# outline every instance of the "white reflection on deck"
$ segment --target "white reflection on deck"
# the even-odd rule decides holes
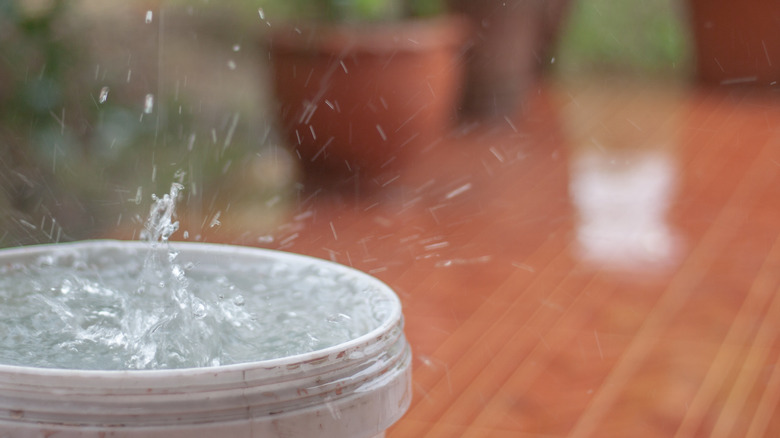
[[[679,250],[676,237],[669,225],[666,216],[674,192],[676,167],[668,154],[657,150],[648,150],[613,153],[591,150],[575,156],[571,166],[570,194],[578,215],[576,229],[577,255],[583,259],[604,266],[609,269],[628,270],[656,269],[670,266],[675,263]]]

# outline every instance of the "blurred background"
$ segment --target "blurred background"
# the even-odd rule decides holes
[[[462,127],[495,116],[519,121],[529,115],[518,108],[543,84],[567,84],[568,88],[594,81],[608,83],[617,77],[638,84],[660,84],[676,87],[695,84],[693,37],[688,1],[652,0],[637,2],[587,0],[539,2],[511,1],[511,15],[505,2],[417,2],[418,10],[388,2],[361,1],[363,9],[355,12],[333,0],[325,12],[318,10],[318,1],[236,0],[222,2],[183,0],[123,2],[36,0],[0,0],[0,247],[104,237],[137,238],[153,195],[166,193],[174,180],[186,186],[179,213],[190,241],[221,233],[222,240],[263,245],[273,240],[274,232],[298,213],[301,200],[313,192],[304,167],[284,132],[274,86],[269,45],[273,29],[313,20],[385,22],[391,17],[442,15],[454,11],[470,15],[471,27],[458,49],[462,65],[481,56],[473,51],[486,50],[490,57],[511,60],[500,82],[517,82],[517,89],[493,93],[513,94],[506,107],[458,119]],[[464,84],[458,85],[458,108],[463,110],[469,92]],[[491,39],[504,41],[504,47],[485,49]]]
[[[87,0],[0,0],[0,247],[101,238],[139,239],[153,199],[181,183],[176,240],[229,243],[290,251],[340,262],[378,277],[397,292],[404,306],[405,332],[414,351],[413,404],[388,437],[780,436],[780,203],[780,108],[776,97],[780,68],[780,8],[775,0],[277,0],[141,0],[130,2]]]

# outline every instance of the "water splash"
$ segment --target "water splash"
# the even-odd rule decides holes
[[[162,259],[167,268],[149,272],[144,259],[148,251],[136,245],[131,248],[75,249],[64,244],[28,263],[0,263],[0,296],[4,311],[0,323],[0,363],[27,366],[80,369],[164,369],[234,364],[310,352],[348,341],[369,332],[389,316],[393,302],[365,278],[311,264],[262,257],[237,259],[218,254],[195,254],[184,251],[171,263]],[[196,298],[189,301],[176,301],[176,291],[185,292]],[[136,291],[141,277],[143,289]]]
[[[146,114],[150,114],[153,112],[154,106],[154,95],[150,93],[145,96],[144,103],[144,113]]]
[[[133,316],[125,328],[130,335],[133,353],[130,361],[133,368],[151,368],[181,363],[185,358],[199,355],[206,360],[198,365],[218,365],[220,345],[204,342],[213,332],[213,327],[203,321],[214,311],[205,302],[191,293],[189,280],[186,274],[186,269],[176,262],[179,253],[169,245],[169,239],[179,228],[179,223],[176,219],[176,206],[180,191],[185,188],[182,184],[173,182],[169,192],[161,197],[152,194],[153,201],[141,238],[150,243],[150,250],[145,260],[136,294],[156,302],[155,313],[137,309],[130,309]]]
[[[108,97],[109,90],[109,86],[103,86],[100,91],[98,102],[102,104],[106,102]]]
[[[174,220],[176,203],[178,199],[180,191],[184,189],[182,184],[174,182],[171,187],[169,193],[160,198],[156,194],[152,194],[153,203],[147,220],[141,233],[141,238],[149,242],[154,246],[159,242],[167,243],[171,235],[177,231],[179,227],[179,222]]]
[[[74,251],[63,247],[29,265],[0,263],[0,299],[6,312],[0,323],[0,363],[30,366],[85,369],[163,369],[214,366],[281,357],[313,351],[344,342],[366,333],[387,317],[389,301],[362,280],[317,266],[261,259],[238,263],[229,258],[208,256],[204,259],[176,250],[169,241],[179,228],[175,207],[185,186],[175,181],[166,195],[155,196],[141,235],[149,244],[147,249]],[[296,233],[281,243],[295,240]]]

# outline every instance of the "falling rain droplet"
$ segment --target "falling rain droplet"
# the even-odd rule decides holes
[[[380,125],[378,124],[377,123],[376,128],[383,141],[387,141],[387,137],[384,131]]]
[[[196,138],[196,134],[195,133],[191,133],[189,138],[188,147],[187,146],[188,151],[192,151],[193,149]]]
[[[234,70],[236,69],[236,65],[235,61],[231,60],[229,60],[227,64],[227,65],[230,70]]]
[[[138,186],[135,198],[131,199],[136,205],[140,205],[142,201],[142,197],[143,191],[142,186]]]
[[[263,8],[259,8],[258,11],[259,17],[263,20],[265,20],[265,14]]]
[[[145,19],[145,23],[148,24],[152,22],[153,18],[153,14],[152,10],[148,10],[146,13]]]
[[[106,102],[107,100],[108,95],[109,91],[109,87],[105,86],[101,88],[98,101],[101,104]]]
[[[154,95],[152,94],[148,94],[145,96],[144,109],[144,113],[147,114],[151,114],[153,110],[154,104]]]
[[[239,44],[235,44],[233,47],[233,51],[236,52],[240,51],[241,47]]]

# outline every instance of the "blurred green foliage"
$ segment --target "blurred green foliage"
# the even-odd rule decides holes
[[[241,28],[227,33],[219,26],[222,16],[213,16],[198,2],[171,7],[168,13],[171,25],[163,30],[161,10],[155,10],[156,21],[144,25],[145,8],[129,6],[123,11],[101,10],[85,12],[82,8],[98,5],[64,0],[29,2],[22,0],[0,0],[0,247],[98,237],[115,228],[140,228],[152,193],[167,193],[173,180],[185,183],[186,208],[208,217],[240,198],[260,200],[279,194],[258,186],[237,187],[270,136],[267,127],[257,121],[257,105],[244,105],[219,94],[220,88],[204,95],[183,89],[188,77],[200,74],[202,83],[222,83],[231,88],[238,86],[227,79],[214,80],[224,71],[230,71],[221,57],[240,57],[236,44],[244,37]],[[168,45],[189,42],[182,50],[198,47],[204,54],[195,60],[202,63],[197,72],[165,67],[178,64],[177,52],[166,53]],[[153,94],[154,107],[144,108],[145,94]],[[260,98],[243,90],[244,102]],[[167,42],[162,42],[162,31],[167,32]],[[128,11],[136,16],[122,16]]]
[[[581,75],[608,74],[615,73],[660,78],[687,78],[692,70],[691,44],[685,20],[685,2],[670,0],[624,1],[604,0],[578,0],[573,3],[570,15],[560,41],[555,61],[555,68],[560,75],[569,77]]]
[[[40,227],[33,224],[28,212],[45,210],[51,216],[50,206],[57,203],[44,201],[53,198],[53,186],[45,186],[41,182],[51,176],[59,158],[61,168],[68,168],[70,159],[82,155],[77,132],[65,129],[63,108],[69,97],[69,86],[73,66],[79,57],[79,52],[59,27],[67,9],[67,2],[63,0],[39,3],[10,0],[0,0],[0,158],[0,241],[0,246],[6,241],[34,241],[40,234]],[[78,111],[73,111],[68,117],[78,118]]]
[[[0,71],[3,79],[2,88],[3,105],[5,109],[1,115],[4,122],[45,116],[63,102],[64,72],[73,55],[64,42],[54,36],[57,18],[61,16],[66,6],[62,0],[52,2],[41,10],[25,10],[22,3],[9,0],[1,0],[0,5]]]

